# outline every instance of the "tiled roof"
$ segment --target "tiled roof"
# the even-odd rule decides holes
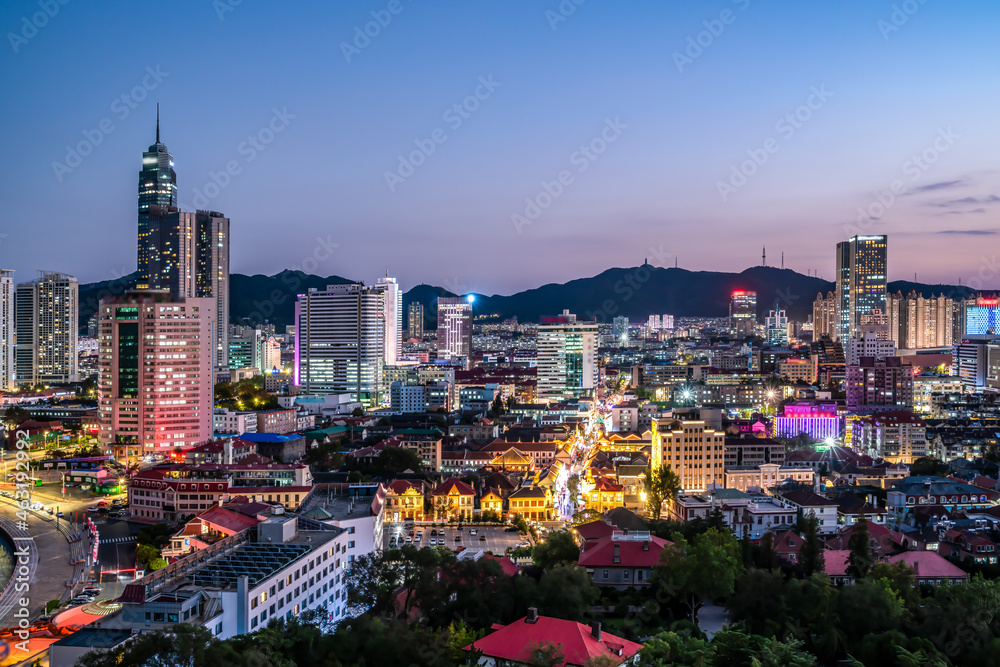
[[[588,546],[580,555],[578,564],[583,567],[593,568],[598,567],[652,567],[659,564],[662,550],[673,543],[655,536],[650,536],[648,541],[629,538],[616,540],[614,535],[609,535]],[[619,560],[615,560],[615,546],[618,546]]]
[[[886,560],[891,564],[901,562],[914,569],[914,575],[916,579],[930,578],[965,579],[966,573],[943,557],[932,551],[907,551],[890,557]]]
[[[529,624],[524,617],[506,626],[501,626],[485,637],[465,647],[466,650],[479,649],[487,657],[527,664],[530,659],[529,652],[532,647],[544,643],[558,644],[561,648],[565,659],[556,666],[581,665],[601,656],[616,658],[629,658],[641,649],[642,645],[606,632],[602,632],[602,638],[599,642],[593,635],[590,627],[578,622],[543,616],[539,616],[535,622]]]
[[[455,489],[459,495],[467,496],[470,495],[475,496],[475,491],[466,483],[455,478],[452,478],[447,480],[440,485],[433,491],[432,495],[438,496],[443,495],[449,495]]]

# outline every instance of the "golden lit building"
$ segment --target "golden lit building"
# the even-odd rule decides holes
[[[434,519],[439,520],[470,519],[474,513],[475,492],[469,485],[455,478],[451,478],[443,483],[434,490],[432,496]]]
[[[398,480],[391,483],[387,490],[385,500],[385,521],[392,522],[400,522],[408,520],[423,520],[425,515],[424,506],[424,491],[421,483],[404,480]]]
[[[655,467],[667,465],[679,476],[682,492],[705,492],[713,482],[721,486],[725,483],[724,460],[725,431],[712,429],[703,419],[661,419],[653,422],[653,442],[651,454],[651,464]]]
[[[593,489],[586,493],[586,508],[602,513],[613,508],[623,506],[623,486],[608,478],[603,477],[598,479]]]

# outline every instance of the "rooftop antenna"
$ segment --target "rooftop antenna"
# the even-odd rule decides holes
[[[781,268],[784,269],[784,254],[782,250],[781,257]]]
[[[160,143],[160,139],[159,118],[159,105],[157,102],[156,128],[156,143]]]
[[[761,265],[766,267],[766,247],[762,247],[762,263]]]

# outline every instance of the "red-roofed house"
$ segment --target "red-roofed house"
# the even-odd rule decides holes
[[[641,649],[642,645],[602,631],[600,623],[589,626],[577,622],[538,615],[536,609],[530,608],[528,616],[505,626],[495,625],[492,633],[465,647],[465,650],[478,649],[484,654],[479,664],[496,665],[502,661],[506,664],[523,665],[535,664],[532,651],[545,644],[556,645],[561,648],[563,659],[556,667],[582,666],[595,659],[608,658],[620,662],[628,660]]]
[[[773,537],[773,547],[778,557],[790,563],[795,564],[799,562],[799,554],[802,548],[803,540],[795,531],[788,530],[776,533]]]
[[[203,549],[223,538],[230,536],[257,525],[260,521],[256,518],[222,507],[216,506],[191,519],[179,532],[171,537],[169,546],[162,549],[163,558],[175,558]]]
[[[595,520],[575,527],[575,531],[580,543],[586,545],[597,541],[602,538],[610,537],[614,531],[614,527],[602,520]]]
[[[930,551],[908,551],[891,557],[886,560],[889,564],[901,562],[914,570],[915,584],[920,585],[924,584],[936,585],[962,583],[966,582],[967,574],[962,570],[937,553]]]
[[[609,586],[622,590],[634,586],[649,586],[653,567],[660,563],[660,556],[665,548],[673,544],[668,541],[652,535],[647,531],[639,531],[631,532],[614,530],[612,534],[584,544],[577,563],[586,569],[596,585]]]
[[[445,481],[434,490],[432,494],[433,509],[434,515],[438,520],[469,519],[473,516],[476,495],[474,490],[467,484],[455,478],[451,478]]]

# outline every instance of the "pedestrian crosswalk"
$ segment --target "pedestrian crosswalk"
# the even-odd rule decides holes
[[[100,543],[105,544],[109,544],[124,543],[134,541],[138,538],[136,535],[127,535],[129,536],[106,538],[101,538]]]

